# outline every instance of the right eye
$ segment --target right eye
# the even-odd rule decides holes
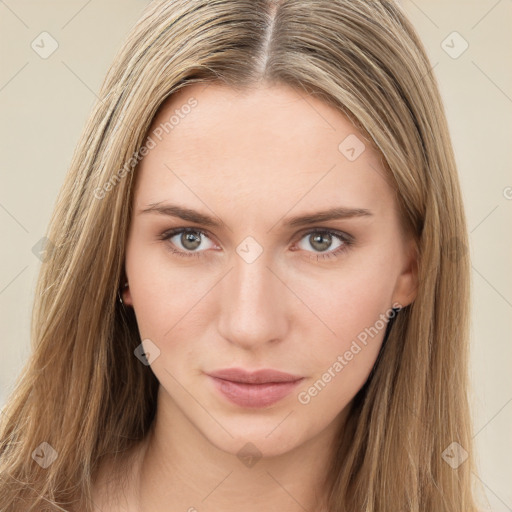
[[[211,240],[203,230],[192,228],[175,228],[162,234],[159,239],[169,241],[169,248],[172,253],[182,257],[200,257],[202,250],[195,250],[206,240]],[[206,246],[205,250],[209,248]]]

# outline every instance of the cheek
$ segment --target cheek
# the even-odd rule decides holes
[[[128,247],[126,259],[126,270],[130,278],[130,293],[141,337],[153,339],[160,342],[173,336],[175,330],[185,325],[196,325],[194,315],[194,306],[205,292],[201,279],[191,280],[191,272],[171,260],[172,256],[165,250],[164,242],[155,244],[134,244]]]
[[[168,346],[173,345],[173,340],[182,339],[188,340],[199,339],[196,335],[205,329],[205,307],[209,302],[203,298],[207,291],[205,287],[200,286],[189,281],[182,284],[172,280],[166,280],[162,277],[161,281],[150,285],[142,283],[133,295],[133,304],[141,337],[154,339],[156,343]]]
[[[380,266],[365,267],[352,268],[342,272],[323,277],[318,275],[309,282],[303,282],[298,290],[298,295],[306,298],[305,302],[311,310],[324,325],[320,330],[321,322],[309,322],[320,338],[331,341],[323,346],[341,349],[362,331],[366,328],[372,326],[388,309],[391,305],[391,300],[394,284],[391,272],[382,272]]]
[[[304,401],[298,400],[304,404],[315,401],[320,405],[334,402],[341,407],[346,404],[357,392],[365,382],[375,362],[382,345],[391,310],[390,298],[393,290],[393,283],[389,273],[383,273],[375,266],[363,271],[354,269],[346,274],[340,275],[328,285],[324,285],[322,293],[308,294],[308,305],[322,321],[309,322],[303,321],[303,331],[308,332],[311,341],[309,353],[304,353],[303,358],[308,361],[310,378],[300,391],[304,392]]]

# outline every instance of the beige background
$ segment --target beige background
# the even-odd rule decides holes
[[[511,171],[512,85],[511,51],[512,45],[512,0],[450,1],[402,0],[402,4],[424,41],[440,84],[453,139],[468,217],[473,265],[472,372],[475,439],[479,457],[479,473],[485,492],[483,508],[497,512],[512,511],[512,346],[511,341],[512,325],[512,175]],[[105,73],[119,45],[147,2],[143,0],[53,0],[0,0],[0,135],[2,155],[0,198],[1,265],[0,274],[0,408],[4,404],[23,363],[29,355],[29,322],[36,276],[41,263],[31,249],[44,236],[57,194],[70,162],[71,155]],[[58,49],[47,59],[41,58],[30,45],[42,31],[47,31],[58,43]],[[442,48],[442,42],[455,30],[470,46],[455,60]],[[452,52],[461,48],[462,40],[454,39]]]

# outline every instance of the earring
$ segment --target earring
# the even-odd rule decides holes
[[[122,296],[119,289],[118,288],[118,293],[117,291],[118,297],[120,304],[124,306],[124,302],[123,301]],[[128,282],[126,282],[123,287],[124,288],[128,287]]]

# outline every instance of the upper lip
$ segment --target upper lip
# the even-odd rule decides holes
[[[262,369],[252,372],[239,368],[228,368],[215,371],[208,374],[213,377],[235,382],[255,384],[268,383],[291,382],[302,379],[302,377],[272,369]]]

